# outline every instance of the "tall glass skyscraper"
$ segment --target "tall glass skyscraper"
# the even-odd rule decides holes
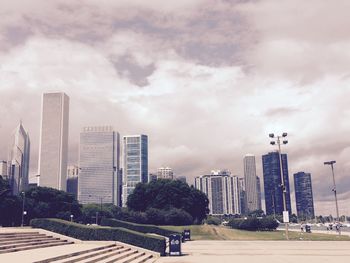
[[[226,170],[217,170],[219,171],[214,171],[209,175],[200,176],[195,178],[195,188],[201,191],[206,194],[209,200],[209,206],[210,214],[216,215],[233,214],[240,214],[241,212],[239,186],[239,181],[237,176],[231,176],[230,172]]]
[[[257,209],[262,210],[262,206],[261,201],[262,201],[261,192],[261,184],[260,179],[257,175],[256,179],[257,187]]]
[[[303,220],[312,219],[315,217],[313,197],[311,178],[311,173],[299,172],[294,174],[294,179],[295,193],[297,213],[299,219]]]
[[[29,179],[28,180],[29,171],[30,149],[30,141],[29,136],[27,132],[23,127],[22,123],[20,123],[13,133],[13,138],[12,143],[10,148],[8,164],[8,174],[10,181],[12,192],[15,195],[19,193],[28,189]]]
[[[256,169],[255,156],[251,154],[247,154],[244,158],[243,160],[244,164],[244,174],[245,184],[246,204],[247,212],[255,211],[259,208],[258,203],[257,183],[256,174]]]
[[[120,155],[120,142],[119,133],[114,131],[111,126],[100,126],[96,127],[84,127],[80,135],[79,173],[78,190],[78,198],[79,202],[84,204],[89,203],[112,203],[119,206],[120,204],[120,195],[121,183],[119,175]]]
[[[54,188],[60,190],[66,190],[66,185],[68,145],[69,106],[69,97],[64,93],[44,93],[42,99],[42,109],[41,124],[40,139],[38,173],[40,175],[39,184],[41,186]]]
[[[148,137],[145,135],[131,135],[123,137],[123,193],[122,200],[123,206],[126,206],[127,199],[129,194],[131,194],[137,184],[141,182],[144,183],[148,183]]]
[[[264,185],[266,214],[269,215],[278,214],[282,215],[284,209],[283,200],[283,192],[281,186],[282,182],[281,177],[279,156],[279,152],[271,152],[262,156]],[[283,175],[286,191],[286,207],[290,214],[292,213],[291,207],[288,168],[287,154],[282,154],[281,157],[282,161]]]

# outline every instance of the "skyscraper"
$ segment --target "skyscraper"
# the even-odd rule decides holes
[[[262,210],[262,206],[261,201],[262,203],[261,188],[261,184],[260,179],[257,175],[256,179],[257,187],[257,206],[258,210]]]
[[[29,173],[30,148],[30,142],[29,135],[23,127],[22,123],[20,123],[15,130],[13,134],[12,139],[9,155],[8,163],[8,177],[9,177],[12,190],[12,193],[16,195],[17,194],[28,189],[29,179],[28,177]]]
[[[264,185],[265,199],[266,214],[269,215],[278,214],[282,214],[284,209],[283,200],[283,194],[281,186],[282,182],[281,177],[279,156],[279,152],[271,152],[262,156]],[[281,154],[283,172],[283,176],[285,184],[286,194],[286,207],[290,214],[292,213],[291,207],[289,182],[288,167],[287,154]]]
[[[312,219],[315,217],[314,208],[313,196],[311,178],[311,173],[299,172],[294,174],[294,179],[295,193],[297,213],[299,219],[304,220]]]
[[[247,212],[251,212],[257,210],[258,208],[258,203],[257,196],[258,198],[257,188],[256,169],[255,156],[251,154],[247,154],[244,158],[244,170],[245,188],[246,204]]]
[[[67,167],[67,192],[73,194],[76,198],[77,200],[78,194],[78,183],[79,167],[75,165],[71,165]]]
[[[160,167],[162,168],[158,168],[157,175],[158,179],[170,179],[172,180],[174,176],[172,168],[168,167]]]
[[[101,126],[97,127],[84,127],[80,135],[79,173],[78,194],[78,199],[82,204],[91,203],[111,203],[120,206],[120,197],[121,183],[119,173],[120,167],[120,142],[119,133],[114,131],[111,126]]]
[[[66,190],[67,161],[68,147],[68,136],[69,114],[69,97],[64,93],[44,93],[42,99],[42,109],[41,124],[40,139],[38,173],[40,175],[39,186],[51,187],[60,190]]]
[[[137,184],[141,182],[146,184],[148,180],[148,137],[145,135],[130,135],[123,137],[123,193],[122,200],[123,206],[126,206],[127,199],[129,194],[131,194]]]
[[[232,176],[230,172],[226,170],[217,170],[219,171],[214,171],[209,175],[200,176],[195,178],[195,188],[201,191],[206,194],[209,200],[209,206],[210,214],[216,215],[231,214],[241,214],[240,205],[239,186],[238,177]]]
[[[1,175],[3,179],[7,178],[8,176],[8,172],[7,161],[2,161],[4,160],[0,161],[0,177]]]
[[[241,214],[246,214],[247,212],[246,206],[245,189],[244,178],[240,178],[238,179],[239,181],[239,186],[240,202],[240,208]]]

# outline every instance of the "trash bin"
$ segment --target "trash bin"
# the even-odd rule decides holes
[[[311,233],[311,226],[310,225],[306,225],[305,228],[306,233]]]
[[[173,234],[169,236],[169,255],[172,256],[180,256],[181,254],[181,241],[182,235],[178,234]]]
[[[183,240],[186,241],[190,241],[191,239],[191,231],[189,229],[185,229],[183,232]]]

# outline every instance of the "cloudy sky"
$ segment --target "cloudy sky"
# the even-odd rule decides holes
[[[261,155],[274,149],[269,143],[268,133],[289,132],[289,144],[282,149],[288,153],[291,185],[293,172],[304,171],[312,173],[314,193],[317,214],[335,214],[330,168],[323,165],[324,161],[336,159],[336,180],[337,180],[341,214],[350,214],[350,74],[350,0],[287,0],[283,1],[271,0],[179,0],[173,1],[145,0],[56,0],[50,1],[28,0],[0,0],[0,159],[6,159],[9,139],[20,118],[30,134],[32,143],[31,174],[36,174],[38,153],[41,93],[49,91],[65,91],[70,97],[70,164],[78,161],[79,132],[84,125],[113,125],[122,135],[143,133],[149,135],[149,163],[151,172],[164,165],[172,167],[177,175],[185,175],[191,183],[194,177],[215,169],[226,168],[238,175],[243,176],[243,156],[247,153],[256,154],[258,175],[262,176]]]

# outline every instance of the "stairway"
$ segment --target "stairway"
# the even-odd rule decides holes
[[[49,247],[66,245],[70,244],[74,244],[73,242],[54,237],[49,235],[41,234],[38,232],[31,231],[29,232],[8,232],[0,233],[0,254],[29,250]]]
[[[110,263],[114,262],[121,263],[142,263],[146,262],[148,263],[153,262],[156,258],[152,254],[142,251],[140,251],[136,248],[126,247],[122,245],[112,244],[91,249],[68,254],[40,261],[34,263],[52,263],[50,262],[59,263],[93,263],[97,262],[102,263]]]

